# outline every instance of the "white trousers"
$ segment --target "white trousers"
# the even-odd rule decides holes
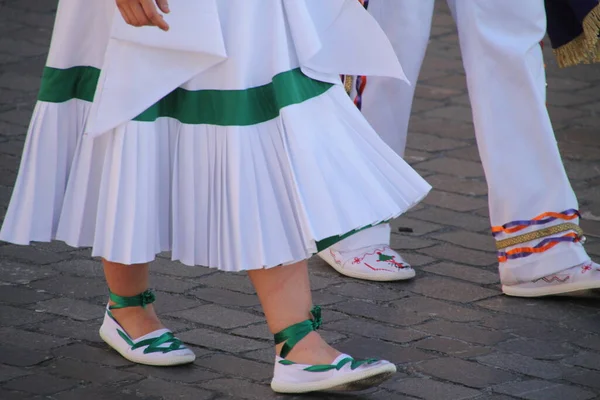
[[[447,0],[457,25],[479,151],[488,184],[490,220],[493,227],[510,224],[495,237],[499,241],[529,233],[543,235],[553,226],[568,223],[578,224],[578,218],[570,219],[541,214],[550,212],[559,213],[579,207],[565,171],[545,104],[546,86],[542,52],[539,44],[546,32],[544,0]],[[369,77],[363,94],[362,109],[365,116],[385,141],[400,155],[404,154],[408,124],[415,87],[430,35],[434,0],[370,0],[369,9],[388,35],[412,85],[386,78]],[[509,256],[500,260],[500,278],[505,285],[534,280],[588,261],[589,257],[579,242],[552,241],[558,237],[575,231],[564,231],[558,234],[550,234],[503,249]],[[387,228],[380,227],[361,232],[360,238],[362,247],[380,243]],[[551,248],[542,252],[521,251],[523,247]],[[340,243],[338,249],[348,249],[348,243]],[[530,222],[540,215],[537,222]]]

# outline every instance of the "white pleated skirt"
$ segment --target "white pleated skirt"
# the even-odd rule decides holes
[[[178,87],[145,112],[98,137],[84,134],[110,28],[90,30],[84,21],[100,11],[65,7],[80,1],[62,0],[51,52],[27,138],[18,177],[0,235],[1,240],[19,244],[41,241],[61,240],[74,247],[93,247],[93,255],[121,264],[150,263],[159,252],[171,251],[173,260],[232,271],[274,267],[300,261],[360,229],[397,217],[420,201],[431,187],[379,138],[352,103],[341,84],[319,81],[304,74],[289,32],[284,1],[268,0],[274,8],[266,16],[245,0],[217,0],[228,59]],[[262,36],[248,37],[253,24],[284,35],[275,41]],[[242,20],[246,33],[238,31]]]

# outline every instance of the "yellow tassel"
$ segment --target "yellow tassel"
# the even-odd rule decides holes
[[[589,64],[595,62],[600,62],[600,43],[599,39],[600,29],[600,3],[584,18],[583,25],[583,33],[570,42],[553,50],[560,68],[563,68],[580,64]]]

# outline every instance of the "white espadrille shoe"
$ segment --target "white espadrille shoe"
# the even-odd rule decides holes
[[[415,270],[395,251],[387,245],[377,245],[351,251],[340,252],[331,248],[322,251],[318,255],[339,273],[352,278],[374,281],[396,281],[412,279],[415,275]]]
[[[132,339],[114,317],[111,310],[139,306],[143,307],[155,301],[155,295],[148,290],[139,295],[130,297],[123,297],[110,293],[110,300],[116,304],[107,306],[104,320],[99,332],[102,340],[128,360],[135,363],[156,366],[172,366],[192,363],[195,359],[195,354],[188,348],[169,330],[165,328],[154,331],[136,339]]]
[[[503,285],[502,288],[504,294],[517,297],[537,297],[557,295],[564,295],[576,292],[595,289],[600,289],[600,265],[591,261],[574,267],[561,272],[556,273],[528,282],[510,285]]]
[[[276,334],[275,339],[276,344],[285,343],[280,354],[275,360],[274,376],[271,383],[271,388],[277,393],[302,393],[320,391],[355,391],[364,390],[378,385],[392,376],[396,371],[395,365],[387,361],[374,359],[356,360],[345,354],[338,356],[331,364],[309,365],[295,363],[285,359],[295,345],[311,332],[317,329],[321,324],[321,314],[319,306],[312,309],[313,318],[291,326]]]

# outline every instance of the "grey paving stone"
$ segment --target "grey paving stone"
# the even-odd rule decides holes
[[[422,237],[416,237],[409,235],[393,232],[392,233],[390,239],[390,247],[402,253],[407,250],[421,250],[425,251],[426,248],[431,247],[437,244],[437,242],[425,239]]]
[[[76,380],[60,378],[44,374],[38,373],[34,375],[29,375],[14,379],[4,385],[4,389],[15,390],[41,395],[49,395],[76,387],[78,383]]]
[[[202,284],[209,286],[250,294],[255,294],[254,289],[248,277],[241,274],[225,273],[219,272],[206,277],[202,279]]]
[[[471,214],[457,212],[449,210],[431,207],[425,210],[421,210],[410,214],[411,218],[439,224],[460,227],[472,231],[479,232],[490,228],[489,220],[482,217],[475,216]],[[491,260],[488,264],[492,262]]]
[[[154,305],[157,314],[161,315],[189,309],[196,307],[199,304],[197,300],[174,294],[163,292],[157,290],[155,291],[157,299]]]
[[[36,289],[42,290],[67,297],[72,297],[82,299],[105,295],[108,300],[108,289],[104,280],[96,278],[85,278],[61,275],[47,279],[34,282],[30,286]]]
[[[312,296],[313,300],[313,304],[320,305],[323,309],[330,305],[340,303],[349,300],[345,297],[339,296],[332,293],[327,288],[322,291],[313,291]]]
[[[387,341],[399,343],[406,343],[421,339],[428,335],[412,329],[402,328],[396,328],[372,322],[366,322],[360,319],[353,318],[335,322],[327,325],[326,328],[336,331],[345,332],[349,334],[358,335],[370,338],[386,340]]]
[[[591,316],[595,310],[582,307],[574,307],[560,300],[534,299],[529,299],[513,298],[506,296],[500,296],[493,298],[484,300],[477,303],[478,306],[492,310],[531,318],[551,320],[552,321],[562,321],[586,315]]]
[[[433,236],[436,240],[442,240],[460,246],[476,250],[489,251],[496,251],[495,242],[491,234],[480,234],[462,230],[453,230],[452,232],[440,233]],[[486,208],[485,202],[483,205],[479,204],[481,208]]]
[[[446,174],[435,174],[427,177],[427,180],[434,188],[442,190],[446,192],[452,192],[470,196],[479,196],[487,194],[487,186],[484,180],[477,178],[464,178]],[[468,146],[466,149],[472,150],[476,155],[477,159],[472,161],[479,161],[478,153],[475,146]],[[449,155],[458,158],[464,158],[455,156],[456,152],[450,152]]]
[[[200,282],[193,281],[189,279],[178,279],[171,276],[167,276],[151,275],[150,280],[150,284],[152,288],[156,288],[161,291],[166,292],[177,293],[179,294],[184,293],[193,288],[200,286]]]
[[[259,305],[260,303],[257,296],[253,294],[251,295],[215,287],[207,287],[205,288],[199,288],[192,291],[189,294],[202,300],[218,304],[226,305],[230,305],[242,307]]]
[[[486,199],[463,195],[434,189],[423,201],[423,203],[460,212],[470,212],[487,206]],[[441,237],[438,235],[433,238],[453,242],[460,239],[459,245],[465,246],[465,242],[461,240],[460,236],[448,233],[447,236]],[[473,239],[473,237],[477,238],[478,234],[468,233],[464,239]],[[475,242],[469,244],[465,247],[473,248],[475,244],[481,242],[478,238]],[[489,242],[485,242],[489,248]]]
[[[587,352],[583,352],[577,354],[574,356],[565,360],[566,363],[590,369],[596,370],[600,370],[600,356],[596,353]]]
[[[70,259],[51,265],[52,268],[58,271],[72,275],[93,278],[98,280],[104,283],[104,275],[102,265],[99,261],[90,259]]]
[[[444,262],[430,266],[424,268],[425,271],[440,275],[447,276],[464,280],[479,284],[491,284],[499,282],[499,275],[495,272],[490,272],[482,268],[465,266],[452,263]]]
[[[89,386],[68,391],[53,395],[52,398],[58,400],[80,400],[84,399],[95,400],[139,400],[140,398],[134,394],[124,393],[122,387],[112,387],[104,385],[102,386]],[[163,400],[156,396],[146,396],[143,400]]]
[[[420,349],[434,351],[455,357],[466,358],[483,355],[492,351],[489,347],[478,346],[452,339],[437,337],[433,337],[422,340],[416,343],[415,346]]]
[[[421,316],[403,309],[395,307],[385,307],[371,303],[357,300],[358,301],[350,301],[346,303],[338,304],[334,305],[334,308],[351,316],[359,316],[395,325],[404,326],[409,326],[417,324],[429,319],[429,317]]]
[[[80,343],[76,343],[69,346],[59,348],[54,350],[53,354],[58,357],[63,357],[88,362],[115,367],[127,366],[132,364],[106,345],[102,347],[94,347]]]
[[[109,384],[124,381],[133,381],[142,379],[142,376],[127,371],[115,369],[90,363],[86,363],[71,359],[56,359],[50,364],[45,367],[45,372],[49,374],[64,378],[68,378],[98,384]]]
[[[261,362],[266,363],[273,363],[275,359],[275,352],[274,347],[270,346],[267,348],[245,352],[242,353],[244,357]]]
[[[271,363],[267,364],[248,360],[230,355],[222,354],[216,354],[216,355],[196,361],[196,364],[200,366],[217,372],[221,374],[245,379],[249,379],[257,381],[266,381],[272,377],[273,371],[273,366]]]
[[[571,348],[567,347],[564,343],[548,341],[544,341],[535,339],[520,339],[501,343],[497,347],[502,350],[530,357],[537,359],[550,360],[558,360],[573,354],[574,352]]]
[[[408,293],[400,289],[392,290],[383,288],[375,283],[365,282],[366,283],[352,282],[348,282],[337,286],[329,287],[329,292],[355,299],[363,299],[375,301],[390,301],[400,299],[408,296]]]
[[[485,252],[466,248],[442,242],[442,243],[434,247],[426,249],[426,254],[435,257],[439,260],[445,260],[473,266],[488,266],[493,265],[497,262],[496,258],[492,252]]]
[[[45,333],[60,337],[69,338],[90,342],[103,343],[98,332],[102,322],[102,318],[94,320],[83,321],[79,321],[66,318],[60,318],[56,317],[41,323],[40,323],[35,326],[36,330]]]
[[[214,393],[200,388],[179,383],[172,383],[153,378],[149,378],[126,388],[129,391],[136,394],[138,398],[142,398],[146,399],[150,396],[155,396],[164,399],[193,400],[199,400],[210,399],[214,397]]]
[[[483,364],[531,376],[544,379],[555,379],[560,378],[563,374],[563,369],[558,365],[549,362],[537,360],[529,357],[517,354],[511,354],[495,353],[476,358],[478,359],[476,360]]]
[[[2,305],[0,305],[0,326],[6,327],[9,326],[17,326],[25,324],[35,323],[46,320],[50,319],[52,316],[42,313],[20,308]]]
[[[0,398],[4,400],[26,400],[35,399],[34,395],[28,393],[20,392],[9,390],[7,390],[0,388]]]
[[[21,367],[30,367],[48,360],[52,358],[51,352],[37,349],[33,350],[22,347],[11,346],[10,343],[2,343],[0,346],[0,364],[4,364]]]
[[[440,382],[429,379],[410,378],[386,385],[389,389],[427,400],[447,400],[452,399],[454,400],[473,399],[482,393],[477,390],[453,384]]]
[[[56,275],[58,272],[47,267],[35,266],[26,265],[26,264],[9,261],[0,256],[0,276],[2,276],[2,281],[6,282],[23,284],[27,284],[32,281],[49,277]],[[2,246],[0,249],[2,249],[7,246]]]
[[[263,322],[264,318],[252,314],[223,307],[214,304],[210,304],[170,314],[176,317],[186,319],[194,322],[227,329],[235,328],[249,325],[255,323]]]
[[[20,377],[25,376],[30,374],[25,369],[14,367],[15,366],[0,365],[0,382],[8,381]]]
[[[51,294],[38,290],[32,290],[27,288],[9,285],[0,285],[0,302],[12,305],[21,305],[33,303],[40,301],[46,300],[53,297]]]
[[[433,360],[429,360],[419,364],[417,368],[425,374],[456,383],[471,387],[480,388],[484,388],[517,379],[517,375],[494,368],[488,367],[477,363],[455,358],[438,358]]]
[[[393,233],[398,232],[398,228],[409,228],[414,232],[410,235],[415,235],[419,236],[423,235],[443,229],[445,226],[441,225],[412,218],[411,218],[404,215],[396,219],[391,222],[391,229]]]
[[[65,254],[61,254],[39,250],[28,246],[7,245],[0,247],[0,258],[17,260],[23,262],[37,264],[41,269],[45,265],[55,263],[69,258],[69,256]]]
[[[432,334],[458,339],[473,343],[491,346],[508,339],[510,336],[502,332],[489,330],[468,324],[443,321],[432,321],[422,325],[416,326],[415,329]]]
[[[583,386],[588,386],[591,390],[600,391],[600,372],[582,369],[573,370],[575,369],[570,368],[567,374],[562,378],[565,380],[578,385]]]
[[[233,353],[241,351],[246,351],[260,349],[273,346],[271,345],[273,344],[240,337],[229,334],[216,332],[206,329],[197,329],[179,334],[178,337],[186,343],[194,344],[199,346]]]
[[[433,318],[437,317],[452,321],[463,322],[477,321],[482,319],[488,315],[483,312],[458,305],[421,296],[414,296],[408,298],[399,300],[392,303],[396,306],[415,313],[420,316],[424,316]]]
[[[86,301],[74,299],[62,298],[53,299],[41,302],[36,305],[36,309],[41,312],[59,315],[82,321],[87,321],[101,317],[103,314],[103,308],[92,304]]]
[[[491,316],[479,322],[480,325],[494,329],[505,331],[521,337],[536,339],[542,338],[547,341],[572,341],[581,339],[582,334],[566,327],[565,325],[555,321],[548,321],[526,318],[517,315],[507,314],[500,314]]]
[[[494,391],[507,394],[521,399],[534,400],[586,400],[595,398],[594,394],[579,388],[545,381],[534,381],[529,381],[510,383],[494,387]]]
[[[479,177],[484,176],[481,164],[463,160],[448,158],[437,159],[424,162],[417,165],[417,168],[433,172],[450,174],[466,178]],[[445,108],[443,112],[448,112],[453,111],[449,108]]]
[[[2,339],[2,345],[18,347],[28,349],[43,350],[47,350],[66,345],[73,340],[66,338],[60,338],[48,335],[12,328],[0,328],[0,336]]]
[[[168,368],[160,367],[155,367],[143,365],[135,365],[134,367],[127,369],[127,371],[147,377],[174,382],[195,383],[220,378],[219,374],[200,368],[193,364],[189,364],[187,365],[177,366]]]
[[[218,379],[203,384],[202,387],[212,391],[218,392],[227,396],[226,398],[237,399],[264,400],[280,397],[275,395],[267,385],[262,385],[239,379]]]

